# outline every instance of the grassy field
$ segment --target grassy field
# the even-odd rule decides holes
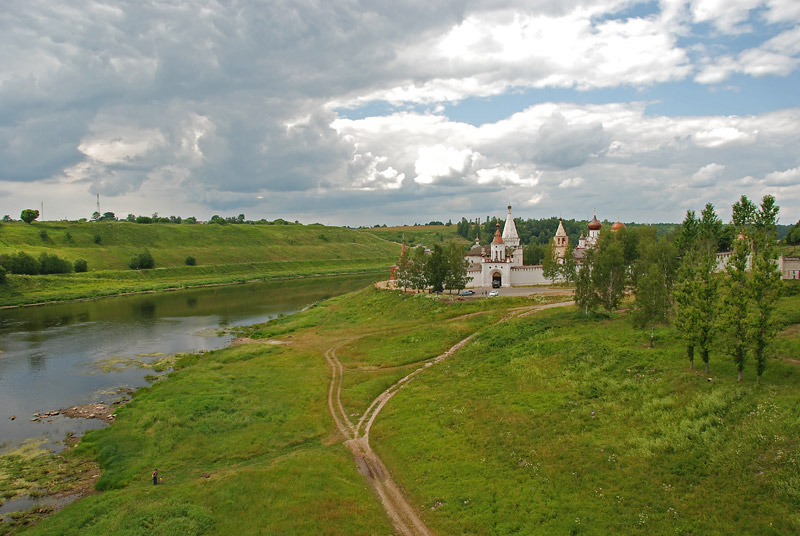
[[[385,270],[396,261],[400,249],[396,244],[368,233],[318,225],[183,225],[163,224],[147,225],[122,222],[72,223],[0,223],[0,255],[23,251],[36,257],[41,253],[55,254],[71,262],[81,258],[88,262],[89,272],[43,276],[9,275],[0,295],[0,305],[13,305],[46,301],[92,297],[129,292],[211,284],[222,284],[280,277]],[[148,249],[155,260],[155,269],[133,271],[127,267],[130,257]],[[197,266],[187,266],[185,262],[190,255],[196,259]]]
[[[345,338],[372,335],[388,325],[405,325],[415,337],[427,332],[427,324],[477,312],[490,311],[477,317],[487,318],[509,304],[494,300],[447,304],[424,296],[412,297],[372,289],[328,300],[304,312],[281,318],[243,333],[256,337],[282,339],[291,345],[250,344],[178,359],[175,373],[136,394],[131,403],[119,409],[114,426],[89,434],[68,457],[97,459],[103,470],[96,487],[103,492],[78,501],[29,530],[31,534],[309,534],[390,534],[393,530],[381,507],[357,471],[349,453],[336,434],[326,403],[330,373],[322,354]],[[422,360],[446,348],[447,340],[412,348],[409,360]],[[165,482],[155,488],[150,482],[150,472],[157,467]]]
[[[711,378],[689,369],[672,331],[663,329],[656,349],[648,350],[646,335],[632,330],[625,318],[586,320],[574,310],[554,310],[485,330],[455,358],[427,372],[398,394],[372,429],[373,444],[423,511],[431,529],[440,534],[798,534],[800,518],[796,506],[800,497],[800,426],[796,413],[800,404],[800,363],[771,360],[760,386],[751,366],[743,383],[737,383],[733,362],[715,352],[711,361]],[[796,296],[780,301],[784,325],[777,350],[780,358],[800,358],[800,301]]]
[[[783,324],[776,350],[759,385],[751,368],[739,385],[732,362],[715,352],[711,361],[711,378],[690,369],[670,329],[659,330],[656,349],[647,348],[648,334],[633,330],[624,314],[615,318],[585,317],[572,307],[540,312],[502,322],[510,311],[542,302],[531,298],[476,299],[460,302],[369,289],[322,302],[305,311],[240,331],[240,335],[290,344],[251,344],[179,359],[176,371],[135,395],[110,428],[90,433],[68,457],[100,461],[99,494],[72,504],[24,534],[391,534],[393,530],[380,505],[358,473],[326,407],[330,376],[323,354],[334,347],[344,368],[343,405],[354,424],[373,398],[398,379],[468,335],[478,332],[472,342],[443,362],[418,375],[388,403],[372,428],[370,440],[427,524],[436,534],[792,534],[800,531],[800,431],[797,357],[800,350],[800,295],[782,298],[778,305]],[[152,487],[149,473],[157,467],[165,479],[162,486]]]

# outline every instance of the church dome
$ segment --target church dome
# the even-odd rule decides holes
[[[626,227],[625,224],[620,221],[616,221],[611,227],[611,231],[616,231],[620,229],[622,229]]]
[[[602,224],[597,220],[596,215],[594,215],[592,220],[591,221],[588,225],[589,230],[600,230],[602,226]]]

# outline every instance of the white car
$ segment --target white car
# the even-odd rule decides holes
[[[488,296],[490,297],[494,297],[499,295],[499,294],[498,290],[494,290],[490,291]]]

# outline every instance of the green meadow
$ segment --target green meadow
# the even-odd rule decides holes
[[[30,225],[17,222],[0,224],[0,255],[22,251],[36,257],[43,253],[54,254],[72,263],[79,258],[88,262],[88,272],[52,275],[9,275],[5,284],[0,287],[0,306],[93,297],[132,292],[303,276],[385,270],[396,261],[400,249],[397,244],[364,232],[320,225],[298,225],[137,224],[125,222],[70,223],[66,222],[35,222]],[[155,269],[133,270],[127,267],[131,256],[149,250],[155,261]],[[194,257],[196,265],[186,266],[186,257]]]
[[[344,370],[342,403],[354,424],[378,394],[405,375],[475,332],[471,342],[442,362],[425,370],[398,392],[379,415],[370,433],[371,443],[430,529],[437,534],[792,534],[800,531],[800,422],[799,418],[800,295],[782,297],[778,305],[783,325],[763,379],[757,384],[753,366],[738,384],[733,362],[716,352],[712,355],[710,376],[690,368],[671,328],[658,329],[656,349],[648,349],[649,334],[633,330],[626,315],[586,317],[573,306],[529,312],[542,298],[490,298],[459,301],[369,289],[320,302],[306,311],[240,330],[255,343],[178,358],[174,370],[134,396],[108,428],[90,433],[64,457],[74,463],[97,459],[102,470],[94,493],[20,533],[41,535],[98,534],[390,534],[394,531],[380,504],[359,473],[328,411],[327,398],[331,375],[323,354],[334,347]],[[155,467],[163,476],[163,485],[153,486],[149,475]]]
[[[784,326],[761,384],[757,383],[753,365],[739,384],[732,361],[716,352],[711,358],[711,375],[690,369],[672,329],[661,329],[656,349],[647,348],[647,336],[632,329],[626,318],[585,318],[573,309],[546,311],[484,330],[455,357],[424,373],[394,398],[371,430],[374,446],[411,495],[434,532],[441,534],[797,534],[800,530],[800,515],[796,507],[800,498],[800,360],[800,301],[797,296],[781,299],[779,311]]]

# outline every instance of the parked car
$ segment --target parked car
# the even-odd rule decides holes
[[[469,296],[474,295],[474,291],[470,290],[463,290],[459,292],[460,297],[461,296]]]
[[[494,297],[499,295],[499,291],[495,290],[493,290],[489,292],[489,297]]]

